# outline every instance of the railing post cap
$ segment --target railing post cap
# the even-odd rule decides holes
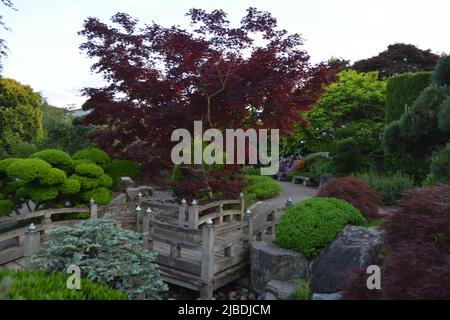
[[[251,215],[252,213],[253,212],[249,209],[247,209],[246,212],[247,215]]]
[[[142,209],[138,204],[135,208],[135,211],[139,212],[143,210]]]
[[[198,205],[197,199],[196,201],[195,198],[192,202],[192,205],[196,206],[197,205]]]
[[[153,212],[151,208],[149,206],[146,210],[146,214],[151,214]]]
[[[186,205],[187,203],[186,199],[182,199],[181,203],[182,205]]]
[[[34,223],[30,223],[30,225],[28,227],[28,231],[35,231],[36,229],[36,225],[35,227]]]
[[[137,196],[140,198],[144,196],[143,195],[140,191]]]
[[[92,198],[90,200],[89,199],[90,205],[94,205],[95,204],[95,200]]]
[[[209,218],[206,223],[208,225],[213,225],[214,223],[212,219],[210,218]]]
[[[239,195],[239,196],[241,199],[244,198],[244,194],[242,191]]]
[[[286,202],[286,206],[290,206],[293,205],[293,201],[291,197],[289,197]]]

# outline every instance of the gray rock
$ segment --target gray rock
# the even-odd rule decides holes
[[[266,285],[272,280],[288,281],[295,277],[303,277],[306,275],[308,268],[308,260],[300,253],[283,249],[272,243],[261,241],[252,242],[252,245],[250,251],[250,269],[251,289],[260,295],[265,292]]]
[[[291,281],[286,281],[272,280],[267,284],[266,288],[267,292],[269,292],[275,295],[278,299],[283,300],[295,300],[296,296],[296,291],[294,283]]]
[[[334,293],[340,291],[342,282],[345,280],[346,274],[356,268],[364,268],[370,265],[374,259],[379,253],[383,246],[383,233],[377,228],[368,228],[356,226],[347,226],[329,246],[325,248],[317,259],[312,263],[312,275],[311,290],[315,293]]]
[[[130,188],[134,188],[135,183],[134,182],[130,177],[121,177],[119,183],[118,182],[118,187],[120,191],[125,191]]]
[[[340,292],[335,292],[337,293],[325,294],[319,294],[317,293],[313,294],[311,300],[342,300],[342,293]]]
[[[138,199],[138,194],[141,193],[143,197],[149,197],[153,195],[154,193],[154,188],[147,186],[141,186],[137,188],[127,188],[126,191],[128,198],[132,201],[134,201]]]
[[[126,204],[127,199],[127,195],[124,193],[119,193],[115,198],[111,200],[110,205],[114,206],[115,205],[121,205]]]
[[[263,294],[262,297],[263,297],[262,300],[278,300],[278,298],[273,294],[269,292],[267,292]]]

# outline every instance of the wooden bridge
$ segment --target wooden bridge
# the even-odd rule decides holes
[[[137,203],[129,203],[121,207],[130,214],[118,218],[123,226],[143,233],[143,247],[158,253],[157,260],[163,279],[168,283],[199,291],[201,299],[211,299],[215,290],[247,274],[249,270],[249,245],[255,239],[260,240],[274,235],[276,210],[255,210],[258,205],[261,209],[262,203],[256,204],[245,211],[245,198],[241,195],[240,199],[219,201],[201,206],[194,202],[188,206],[184,200],[175,215],[166,214],[157,206],[143,202],[140,198]],[[23,266],[23,258],[37,252],[45,243],[47,231],[59,225],[73,225],[79,221],[53,221],[53,217],[64,213],[89,212],[92,220],[113,209],[110,207],[97,208],[96,204],[91,202],[90,208],[70,208],[41,211],[22,216],[10,218],[15,223],[32,219],[41,218],[41,223],[37,224],[35,231],[23,227],[0,234],[0,264],[9,267],[13,264]]]

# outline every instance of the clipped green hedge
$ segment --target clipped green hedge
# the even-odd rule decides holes
[[[37,158],[45,161],[50,164],[54,167],[62,169],[66,169],[71,167],[73,162],[72,159],[69,154],[60,150],[50,149],[46,149],[48,150],[43,150],[38,152],[31,155],[30,158]]]
[[[430,85],[432,72],[418,72],[416,73],[407,73],[392,77],[387,81],[386,110],[386,125],[396,120],[399,120],[405,111],[405,106],[411,106],[425,88]]]
[[[11,213],[14,209],[14,205],[11,201],[7,200],[0,200],[0,217],[3,216],[5,216]]]
[[[69,275],[58,273],[47,273],[41,270],[27,271],[17,271],[2,269],[0,272],[0,280],[6,292],[2,292],[2,299],[19,300],[25,299],[26,300],[127,300],[126,295],[105,285],[97,284],[87,279],[81,279],[81,290],[71,290],[67,288],[67,280]]]
[[[121,177],[129,177],[133,178],[138,176],[139,172],[139,165],[134,162],[126,160],[121,160],[115,159],[109,164],[105,167],[105,172],[112,178],[115,183],[118,182]]]
[[[345,201],[332,198],[313,198],[298,203],[288,208],[278,223],[276,230],[276,241],[278,245],[284,248],[299,251],[309,258],[316,256],[326,246],[333,241],[346,224],[361,225],[366,225],[367,222],[358,210]]]
[[[248,204],[256,200],[262,200],[269,199],[275,197],[280,194],[281,190],[281,186],[278,182],[267,176],[249,175],[245,175],[245,182],[247,186],[244,190],[244,195]]]
[[[89,164],[85,163],[87,164],[81,164],[76,167],[75,170],[76,173],[83,176],[89,176],[87,177],[97,178],[103,175],[104,174],[104,170],[100,167],[94,164]]]

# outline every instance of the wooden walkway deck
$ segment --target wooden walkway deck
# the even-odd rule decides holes
[[[272,237],[274,233],[276,211],[263,209],[263,204],[259,203],[245,211],[244,197],[237,200],[224,200],[201,206],[194,203],[188,206],[184,201],[178,210],[178,216],[174,215],[161,214],[156,206],[150,210],[142,210],[123,219],[123,225],[143,233],[143,247],[158,253],[157,260],[163,279],[168,283],[199,291],[201,299],[211,299],[215,290],[247,274],[249,270],[249,245],[255,239],[260,240],[266,237]],[[36,230],[30,232],[26,227],[0,234],[0,266],[13,269],[18,269],[27,267],[23,258],[39,250],[44,244],[47,230],[59,225],[73,225],[77,221],[64,221],[52,222],[52,215],[71,212],[91,212],[91,219],[97,219],[97,206],[91,202],[91,208],[82,208],[47,210],[22,217],[15,217],[16,221],[42,217],[42,222],[36,226]],[[128,204],[127,211],[134,211],[134,204]],[[108,206],[99,211],[108,212]],[[146,206],[140,199],[139,205]]]

